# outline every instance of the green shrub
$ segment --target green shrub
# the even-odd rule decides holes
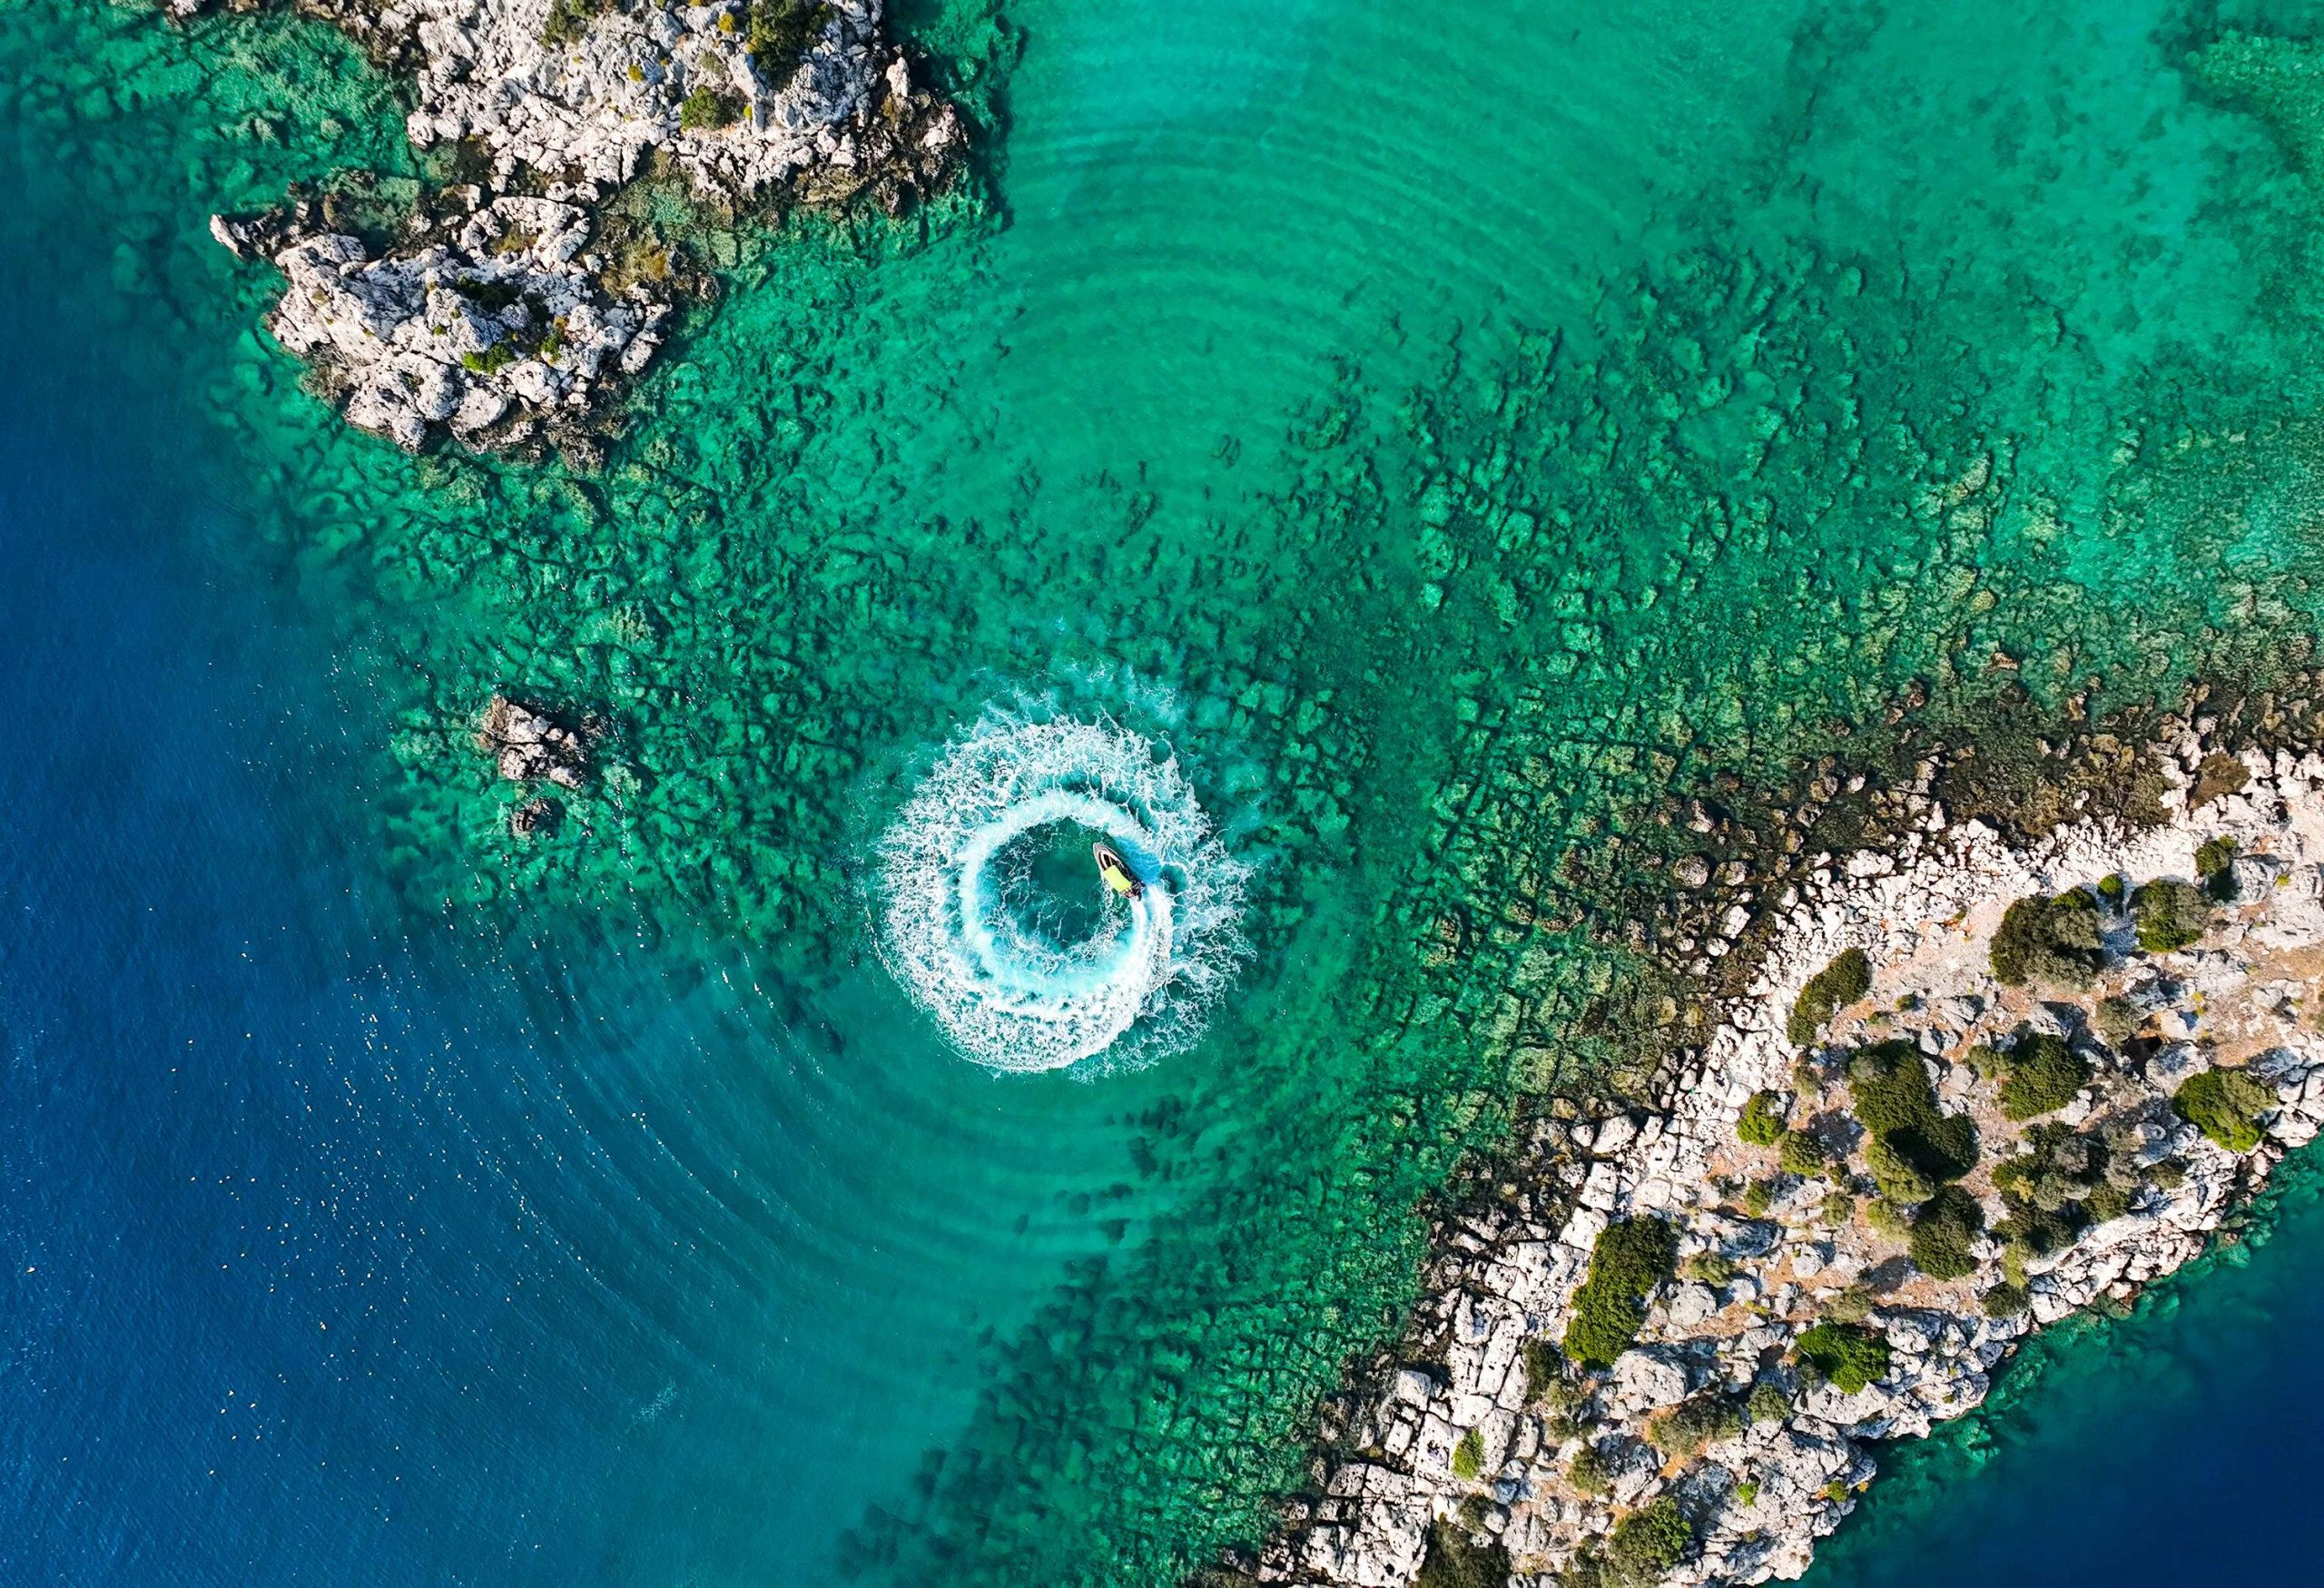
[[[1898,1041],[1877,1044],[1856,1054],[1848,1065],[1849,1088],[1856,1118],[1866,1132],[1866,1163],[1885,1195],[1904,1203],[1924,1199],[1928,1193],[1911,1194],[1917,1179],[1938,1183],[1965,1177],[1975,1168],[1978,1153],[1974,1124],[1965,1115],[1947,1116],[1941,1112],[1921,1054],[1911,1042]]]
[[[2023,1036],[2006,1056],[2006,1071],[1999,1092],[2003,1113],[2012,1120],[2022,1121],[2063,1108],[2090,1080],[2093,1072],[2088,1061],[2071,1049],[2063,1040],[2053,1034],[2042,1033]]]
[[[1742,1200],[1746,1212],[1752,1218],[1763,1218],[1771,1210],[1774,1200],[1774,1188],[1771,1181],[1761,1180],[1754,1182],[1746,1189]]]
[[[1786,1133],[1781,1141],[1778,1162],[1784,1172],[1808,1179],[1822,1175],[1827,1169],[1827,1154],[1822,1143],[1812,1134],[1804,1130],[1793,1130]]]
[[[1753,1095],[1746,1104],[1738,1119],[1737,1129],[1738,1139],[1748,1145],[1772,1146],[1781,1139],[1785,1131],[1785,1104],[1782,1096],[1772,1090],[1763,1090]]]
[[[1463,1434],[1451,1456],[1451,1468],[1454,1476],[1463,1482],[1475,1482],[1482,1468],[1484,1447],[1481,1430],[1472,1427]]]
[[[464,368],[474,373],[487,375],[496,373],[515,360],[517,352],[508,340],[504,339],[480,352],[471,351],[461,354],[460,362]]]
[[[1864,997],[1871,985],[1871,969],[1867,955],[1858,947],[1844,951],[1806,984],[1792,1008],[1786,1032],[1794,1046],[1807,1046],[1837,1010]]]
[[[2101,879],[2096,885],[2096,891],[2102,900],[2118,909],[2122,906],[2127,893],[2126,880],[2119,873],[2110,873]]]
[[[2166,879],[2152,882],[2138,889],[2132,900],[2139,945],[2152,954],[2174,952],[2196,942],[2207,928],[2211,902],[2202,890],[2191,884]]]
[[[1870,1286],[1858,1283],[1847,1287],[1827,1300],[1822,1306],[1822,1316],[1831,1321],[1852,1324],[1863,1322],[1869,1315],[1875,1299]]]
[[[1995,977],[2005,984],[2020,985],[2037,981],[2073,987],[2085,985],[2103,963],[2097,902],[2089,894],[2076,889],[2053,898],[2037,896],[2018,900],[2008,908],[1990,949],[1991,964]]]
[[[1984,1228],[1984,1213],[1976,1199],[1956,1187],[1946,1187],[1921,1207],[1912,1226],[1908,1249],[1915,1266],[1931,1277],[1942,1280],[1965,1277],[1976,1269],[1972,1246]]]
[[[1739,1270],[1732,1259],[1720,1253],[1706,1251],[1689,1259],[1685,1269],[1688,1278],[1715,1287],[1722,1287],[1732,1281]]]
[[[2118,1169],[2104,1141],[2095,1135],[2080,1135],[2062,1123],[2036,1123],[2024,1132],[2019,1153],[1995,1166],[1992,1179],[2008,1208],[2008,1215],[1994,1227],[1994,1236],[2023,1250],[2024,1257],[2046,1257],[2067,1247],[2093,1215],[2087,1200],[2126,1173],[2135,1179],[2135,1169]]]
[[[1821,1092],[1825,1080],[1824,1073],[1818,1066],[1804,1058],[1794,1065],[1791,1077],[1794,1082],[1794,1090],[1804,1099],[1812,1099]]]
[[[741,116],[743,105],[739,96],[703,84],[694,88],[681,104],[678,123],[683,131],[715,130],[730,125]]]
[[[1462,1528],[1442,1519],[1430,1526],[1423,1565],[1414,1581],[1414,1588],[1505,1588],[1514,1566],[1505,1548],[1495,1540],[1480,1540]]]
[[[818,0],[750,0],[745,24],[745,47],[754,68],[772,82],[785,82],[820,35],[831,16],[830,7]]]
[[[2175,1110],[2213,1142],[2230,1152],[2242,1153],[2254,1149],[2262,1139],[2256,1116],[2277,1105],[2277,1096],[2260,1080],[2239,1070],[2208,1070],[2182,1083],[2172,1100]]]
[[[578,43],[586,35],[594,19],[614,9],[615,0],[551,0],[541,33],[541,43],[552,48]]]
[[[1693,1541],[1692,1530],[1674,1498],[1666,1494],[1619,1521],[1609,1536],[1605,1563],[1608,1581],[1629,1588],[1659,1583],[1665,1574],[1683,1561]]]
[[[1688,1399],[1648,1424],[1648,1439],[1669,1459],[1692,1459],[1707,1445],[1741,1434],[1744,1426],[1743,1407],[1737,1402],[1715,1391]]]
[[[1842,1394],[1856,1394],[1878,1380],[1889,1369],[1890,1349],[1884,1336],[1860,1326],[1822,1322],[1803,1332],[1795,1342],[1795,1351],[1802,1361],[1813,1366]]]
[[[1733,1495],[1738,1505],[1747,1508],[1754,1504],[1760,1492],[1760,1484],[1756,1481],[1747,1480],[1737,1484]]]
[[[1856,1209],[1856,1198],[1845,1191],[1835,1190],[1827,1195],[1818,1210],[1817,1217],[1819,1223],[1829,1228],[1844,1227],[1853,1219]]]
[[[2143,1021],[2143,1013],[2127,998],[2117,995],[2102,1000],[2095,1011],[2093,1026],[2110,1046],[2118,1050],[2125,1044]]]
[[[1571,1387],[1564,1375],[1564,1357],[1554,1343],[1545,1338],[1537,1336],[1525,1339],[1521,1350],[1527,1396],[1530,1401],[1543,1404],[1561,1403],[1567,1398],[1560,1393]]]
[[[1652,1218],[1640,1218],[1609,1225],[1595,1240],[1589,1276],[1574,1297],[1574,1312],[1563,1341],[1565,1355],[1578,1362],[1608,1366],[1634,1340],[1651,1295],[1673,1275],[1678,1234],[1672,1226]]]
[[[1777,1385],[1772,1382],[1763,1381],[1754,1386],[1748,1397],[1747,1409],[1752,1424],[1777,1423],[1789,1414],[1792,1405],[1790,1396]]]
[[[1982,1309],[1988,1317],[1999,1318],[2017,1316],[2025,1312],[2030,1305],[2030,1297],[2021,1284],[2004,1282],[1988,1290],[1982,1299]]]
[[[2205,892],[2214,900],[2224,902],[2233,900],[2237,892],[2232,865],[2238,848],[2234,839],[2216,837],[2199,845],[2194,858],[2195,869]]]
[[[2167,1190],[2175,1189],[2183,1185],[2186,1172],[2184,1163],[2175,1159],[2166,1159],[2153,1165],[2149,1171],[2149,1176],[2155,1186]]]
[[[1600,1495],[1611,1488],[1611,1477],[1601,1456],[1594,1446],[1585,1445],[1568,1465],[1567,1475],[1569,1482],[1578,1493],[1587,1495]]]
[[[1866,1224],[1877,1234],[1893,1240],[1904,1240],[1909,1238],[1910,1221],[1905,1208],[1884,1195],[1871,1201],[1866,1208]]]
[[[2130,1193],[2110,1183],[2101,1185],[2093,1189],[2083,1203],[2085,1213],[2092,1223],[2102,1223],[2122,1217],[2129,1211],[2131,1201]]]
[[[2016,1269],[2021,1274],[2027,1259],[2051,1257],[2073,1243],[2077,1228],[2077,1218],[2065,1213],[2018,1206],[1994,1226],[1993,1234],[2007,1245],[2004,1256],[2005,1276],[2012,1276],[2010,1252],[2017,1252]]]

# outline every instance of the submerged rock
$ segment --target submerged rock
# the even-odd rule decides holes
[[[509,816],[509,827],[513,835],[519,838],[552,835],[561,824],[564,812],[561,805],[545,796],[537,796],[513,808]]]

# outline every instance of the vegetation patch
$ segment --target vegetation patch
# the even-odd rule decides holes
[[[2120,1050],[2143,1023],[2144,1014],[2127,998],[2113,994],[2102,1001],[2094,1011],[2093,1027],[2111,1047]]]
[[[1890,1363],[1890,1348],[1884,1336],[1862,1326],[1823,1321],[1800,1334],[1794,1345],[1799,1360],[1814,1367],[1844,1394],[1855,1394],[1869,1386],[1886,1373]]]
[[[1704,1252],[1689,1259],[1685,1272],[1689,1278],[1713,1287],[1722,1287],[1733,1281],[1739,1269],[1733,1259],[1718,1252]]]
[[[1807,1130],[1793,1130],[1786,1133],[1782,1139],[1779,1153],[1779,1167],[1786,1172],[1807,1179],[1825,1174],[1829,1166],[1829,1156],[1821,1141]]]
[[[1996,1318],[2014,1317],[2024,1314],[2030,1306],[2030,1297],[2025,1288],[2019,1285],[2004,1282],[1988,1290],[1982,1299],[1982,1307],[1986,1317]]]
[[[2149,953],[2165,953],[2183,949],[2196,942],[2207,929],[2211,902],[2205,890],[2186,883],[2163,878],[2141,886],[2132,896],[2132,912],[2140,947]]]
[[[1652,1294],[1674,1275],[1678,1233],[1671,1225],[1652,1218],[1640,1218],[1610,1225],[1594,1242],[1590,1274],[1574,1297],[1574,1313],[1563,1340],[1566,1356],[1585,1364],[1607,1367],[1634,1341]]]
[[[1527,1396],[1530,1401],[1542,1404],[1560,1397],[1560,1393],[1569,1387],[1564,1376],[1564,1357],[1556,1346],[1548,1339],[1537,1336],[1526,1339],[1521,1348]]]
[[[1423,1565],[1414,1581],[1416,1588],[1505,1588],[1513,1567],[1510,1555],[1497,1541],[1478,1539],[1464,1529],[1442,1519],[1431,1525]]]
[[[1786,1110],[1783,1097],[1773,1090],[1763,1090],[1753,1095],[1747,1102],[1738,1119],[1737,1129],[1738,1139],[1748,1145],[1773,1146],[1784,1136]]]
[[[1641,1588],[1656,1583],[1684,1560],[1693,1542],[1693,1531],[1674,1498],[1666,1494],[1619,1521],[1610,1534],[1606,1551],[1604,1582],[1611,1588]]]
[[[1984,1228],[1984,1211],[1975,1198],[1956,1186],[1946,1186],[1922,1206],[1912,1223],[1908,1247],[1914,1264],[1931,1277],[1942,1280],[1964,1277],[1976,1271],[1973,1248]]]
[[[2022,985],[2039,981],[2068,987],[2085,986],[2103,963],[2099,905],[2094,896],[2077,889],[2049,899],[2038,896],[2019,900],[2008,907],[1989,952],[1994,973],[2004,984]]]
[[[2048,1033],[2027,1033],[2000,1058],[2003,1075],[1999,1102],[2006,1118],[2021,1122],[2063,1108],[2091,1080],[2092,1066],[2060,1037]]]
[[[1786,1032],[1794,1046],[1807,1046],[1837,1010],[1864,997],[1871,985],[1870,960],[1861,948],[1851,948],[1842,952],[1805,985],[1791,1009]]]
[[[2233,901],[2237,891],[2232,866],[2239,847],[2233,839],[2215,836],[2198,846],[2194,860],[2197,874],[2205,891],[2213,900],[2223,902]]]
[[[823,31],[832,15],[831,7],[818,0],[750,0],[744,25],[746,51],[755,70],[773,84],[786,82]]]
[[[1691,1460],[1709,1445],[1740,1435],[1746,1426],[1742,1404],[1722,1394],[1713,1392],[1689,1398],[1649,1423],[1647,1429],[1648,1438],[1667,1459]]]
[[[2262,1135],[2258,1121],[2259,1115],[2277,1106],[2277,1096],[2262,1081],[2239,1070],[2210,1070],[2193,1077],[2181,1085],[2171,1100],[2176,1110],[2218,1146],[2240,1155],[2259,1146]]]
[[[1747,1408],[1750,1420],[1755,1424],[1778,1422],[1788,1415],[1792,1406],[1791,1396],[1779,1386],[1770,1381],[1761,1381],[1754,1386],[1748,1398]]]
[[[594,21],[615,9],[615,0],[551,0],[541,33],[541,43],[551,47],[561,47],[579,43],[586,35]]]
[[[730,125],[741,118],[744,103],[739,95],[704,84],[693,89],[680,104],[679,125],[684,131],[714,131]]]
[[[1992,1231],[2006,1243],[2003,1268],[2012,1283],[2022,1284],[2025,1263],[2032,1258],[2051,1256],[2071,1244],[2085,1226],[2125,1213],[2141,1170],[2130,1150],[2115,1151],[2095,1136],[2081,1135],[2061,1123],[2031,1126],[2023,1140],[2021,1152],[1995,1166],[1992,1179],[2009,1212]]]
[[[504,339],[480,352],[473,351],[463,353],[460,358],[461,366],[471,372],[482,375],[495,374],[517,360],[517,351],[509,340]]]
[[[1917,1048],[1908,1041],[1897,1041],[1876,1045],[1856,1054],[1848,1066],[1848,1083],[1855,1116],[1866,1131],[1865,1162],[1886,1199],[1907,1205],[1926,1199],[1941,1183],[1963,1178],[1974,1169],[1979,1158],[1974,1124],[1965,1116],[1947,1116],[1941,1112],[1927,1070]]]
[[[1465,1432],[1457,1445],[1451,1457],[1451,1468],[1454,1476],[1463,1482],[1474,1482],[1481,1473],[1484,1457],[1484,1447],[1481,1431],[1473,1427]]]

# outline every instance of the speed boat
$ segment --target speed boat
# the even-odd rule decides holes
[[[1146,887],[1117,852],[1101,842],[1092,844],[1093,856],[1101,878],[1108,888],[1116,893],[1131,900],[1141,898]]]

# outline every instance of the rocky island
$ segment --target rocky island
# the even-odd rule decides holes
[[[1778,904],[1748,990],[1725,1001],[1709,1041],[1667,1066],[1649,1100],[1587,1117],[1537,1119],[1491,1189],[1441,1224],[1422,1311],[1405,1343],[1328,1409],[1312,1490],[1291,1502],[1275,1540],[1228,1574],[1270,1583],[1637,1588],[1793,1579],[1873,1479],[1878,1442],[1917,1435],[1981,1403],[1997,1369],[2030,1331],[2092,1305],[2121,1305],[2193,1257],[2279,1160],[2324,1125],[2324,757],[2207,744],[2200,716],[2154,754],[2156,807],[2135,821],[2091,814],[2018,845],[1919,796],[1892,843],[1821,865]]]
[[[239,255],[274,262],[289,284],[268,325],[353,423],[415,451],[441,435],[475,448],[595,457],[609,403],[664,343],[679,304],[708,285],[662,250],[604,235],[602,205],[650,170],[675,171],[701,200],[727,206],[836,205],[863,195],[899,213],[943,183],[966,140],[963,123],[950,104],[915,81],[905,54],[885,35],[880,0],[721,0],[709,5],[606,0],[298,0],[298,9],[338,25],[415,88],[407,135],[420,149],[456,147],[468,180],[445,184],[387,237],[367,240],[328,199],[304,194],[265,216],[212,220],[213,234]],[[168,0],[181,19],[207,8],[212,0]]]

